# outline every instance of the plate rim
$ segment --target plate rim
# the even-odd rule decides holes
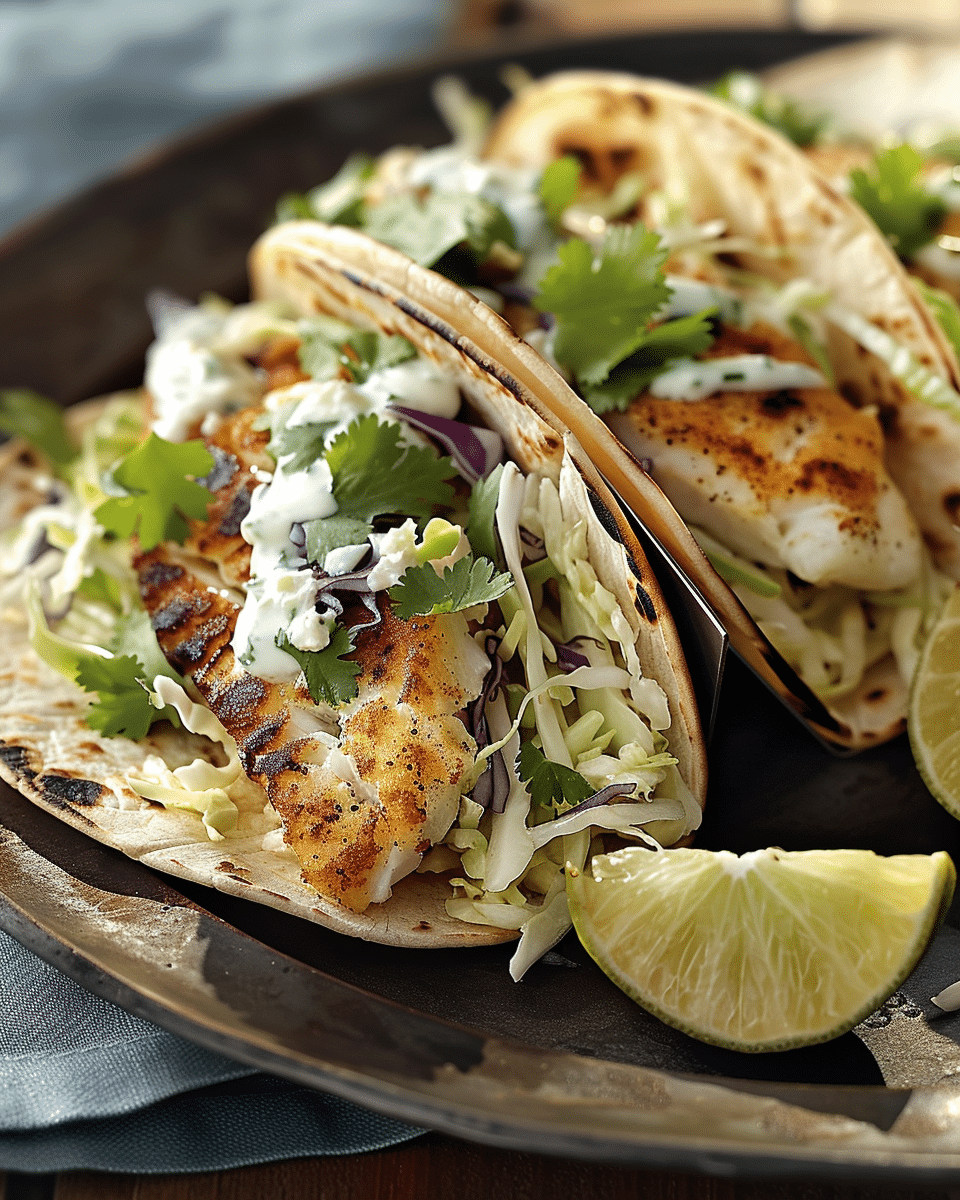
[[[567,1132],[557,1133],[563,1145],[544,1145],[547,1130],[533,1123],[524,1135],[503,1122],[483,1123],[464,1115],[456,1119],[438,1113],[430,1126],[454,1135],[488,1144],[603,1162],[723,1175],[841,1179],[893,1179],[932,1184],[960,1182],[960,1152],[867,1150],[832,1158],[797,1156],[796,1147],[782,1147],[758,1157],[756,1147],[742,1149],[708,1140],[695,1149],[689,1141],[664,1142],[662,1133],[641,1145],[611,1141],[589,1146],[590,1153],[575,1153]],[[503,49],[483,45],[470,52],[441,53],[408,67],[389,67],[257,105],[205,122],[142,152],[103,179],[50,206],[6,232],[0,242],[0,264],[26,246],[67,225],[75,215],[128,180],[155,171],[176,158],[252,126],[292,106],[334,94],[431,76],[464,64],[474,68],[505,59]],[[0,878],[0,928],[86,988],[175,1033],[221,1053],[230,1053],[221,1037],[202,1022],[186,1020],[168,1005],[137,990],[116,973],[83,953],[64,931],[42,925],[10,895],[7,883]],[[863,36],[851,31],[818,34],[796,29],[737,27],[715,29],[663,28],[633,37],[633,41],[696,39],[711,35],[744,37],[755,31],[772,38],[809,38],[812,47],[845,44]],[[381,1094],[367,1093],[331,1074],[323,1089],[402,1120],[423,1124],[424,1111],[405,1109],[409,1101],[397,1097],[381,1102]],[[632,39],[597,37],[578,41],[535,38],[509,53],[517,58],[561,49],[569,54]],[[283,1060],[252,1064],[317,1087],[317,1082],[288,1074]],[[735,1087],[740,1081],[705,1075],[708,1087]],[[537,1047],[537,1054],[603,1062],[568,1053]],[[680,1074],[618,1064],[625,1070],[654,1072],[676,1080]],[[846,1085],[794,1085],[835,1093]],[[4,835],[21,840],[0,821],[0,850],[4,845]],[[231,1056],[251,1061],[243,1055],[244,1044],[237,1044]],[[395,1002],[374,996],[375,1002],[392,1007]],[[888,1091],[864,1084],[864,1091]],[[227,926],[244,939],[251,935]],[[422,1012],[425,1021],[440,1020]],[[69,881],[74,877],[54,866]],[[209,912],[207,918],[226,924]],[[527,1139],[536,1132],[536,1145]]]

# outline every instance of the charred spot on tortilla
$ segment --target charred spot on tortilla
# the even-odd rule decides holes
[[[65,775],[51,773],[36,777],[35,783],[45,797],[57,806],[72,807],[76,806],[87,807],[94,805],[102,795],[103,789],[101,784],[91,780]]]
[[[635,604],[638,612],[642,613],[649,623],[654,624],[657,622],[657,613],[650,597],[644,588],[639,584],[636,585],[636,599]]]
[[[766,173],[760,163],[752,157],[745,160],[744,165],[745,173],[754,180],[760,186],[766,186],[767,182],[767,178]]]
[[[633,96],[633,101],[640,112],[645,118],[651,118],[656,114],[657,108],[657,103],[653,96],[638,90]]]
[[[402,297],[392,297],[392,302],[398,309],[414,319],[441,338],[484,372],[495,378],[518,402],[526,407],[528,403],[526,391],[514,377],[494,358],[485,354],[476,346],[469,342],[446,322],[425,312],[422,308],[407,301]]]
[[[576,159],[580,165],[584,182],[600,187],[604,191],[611,191],[619,179],[625,175],[642,169],[645,157],[642,148],[636,144],[605,146],[593,140],[591,145],[591,133],[596,131],[586,130],[568,134],[569,142],[560,142],[558,157],[568,156]]]
[[[31,765],[30,758],[30,751],[23,747],[15,744],[0,744],[0,761],[17,777],[27,783],[31,783],[36,778],[37,772]]]
[[[621,545],[623,545],[623,538],[619,527],[613,515],[592,487],[587,484],[586,490],[591,506],[595,515],[603,528],[605,533]]]

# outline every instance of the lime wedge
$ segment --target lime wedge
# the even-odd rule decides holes
[[[573,922],[586,949],[610,978],[649,1012],[700,1040],[747,1052],[779,1050],[824,1041],[850,1029],[885,1001],[912,970],[948,907],[955,882],[954,864],[946,853],[880,857],[869,851],[847,850],[792,852],[766,848],[743,855],[684,848],[656,851],[633,847],[596,857],[582,874],[569,867],[567,886]]]
[[[908,718],[910,744],[919,770],[931,793],[953,816],[960,817],[960,584],[951,593],[924,645],[912,685]]]

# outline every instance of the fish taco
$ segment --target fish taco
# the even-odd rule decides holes
[[[543,403],[574,431],[596,467],[700,585],[748,663],[832,745],[859,750],[903,731],[910,678],[922,639],[951,575],[960,574],[960,539],[955,520],[960,405],[954,361],[944,333],[908,283],[903,269],[865,215],[818,176],[798,149],[772,130],[715,98],[674,84],[603,72],[571,72],[523,84],[509,105],[480,136],[472,105],[449,82],[441,94],[463,131],[453,145],[426,151],[400,147],[374,160],[351,160],[332,183],[284,204],[282,216],[308,215],[355,226],[468,287],[474,299],[493,308],[557,373],[536,383]],[[507,369],[523,372],[527,351],[494,332]]]
[[[697,828],[705,789],[705,756],[693,694],[669,615],[624,515],[571,434],[530,388],[456,328],[459,289],[358,234],[346,244],[294,226],[271,231],[251,253],[254,301],[235,308],[213,297],[196,307],[162,294],[151,299],[159,337],[149,353],[145,390],[77,406],[61,425],[55,407],[22,393],[16,403],[34,445],[17,438],[6,446],[2,667],[0,671],[0,772],[22,792],[79,829],[161,870],[283,909],[347,934],[399,946],[457,946],[521,938],[512,969],[517,976],[568,929],[564,868],[610,843],[676,844]],[[381,281],[402,273],[402,289]]]

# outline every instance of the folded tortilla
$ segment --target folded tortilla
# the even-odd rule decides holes
[[[646,195],[682,206],[692,224],[720,220],[726,233],[744,245],[733,254],[738,267],[781,284],[797,278],[829,298],[827,348],[838,392],[861,408],[878,408],[884,432],[887,469],[909,506],[940,569],[960,578],[960,491],[960,404],[954,405],[959,374],[948,339],[916,293],[900,263],[864,213],[820,178],[799,150],[770,129],[708,95],[673,84],[621,74],[576,71],[550,77],[524,87],[496,120],[483,151],[490,160],[542,169],[560,156],[573,155],[581,165],[583,185],[594,195],[610,193],[629,172],[639,174],[645,187],[634,214],[644,220]],[[600,418],[580,407],[576,419],[568,390],[556,383],[551,391],[556,413],[574,426],[585,449],[619,493],[657,533],[699,583],[728,628],[736,649],[829,743],[856,749],[887,739],[904,729],[908,685],[889,658],[869,669],[854,693],[821,704],[770,647],[732,594],[710,571],[656,494],[651,481],[624,456]],[[903,381],[912,370],[914,387],[926,387],[930,402],[918,398]]]
[[[220,840],[210,841],[197,813],[154,803],[130,786],[131,777],[143,775],[149,756],[158,756],[171,768],[197,759],[220,763],[224,752],[206,738],[160,721],[140,741],[104,736],[86,725],[89,696],[37,658],[16,587],[6,587],[0,685],[0,775],[35,802],[81,831],[159,870],[260,902],[354,936],[398,946],[433,947],[491,943],[516,937],[516,929],[459,920],[446,912],[452,894],[448,874],[410,873],[395,883],[388,900],[352,907],[335,893],[324,894],[304,882],[304,861],[280,841],[277,814],[267,802],[274,762],[283,758],[282,773],[309,781],[321,755],[312,752],[310,735],[295,736],[289,688],[256,730],[230,721],[227,705],[218,714],[236,741],[248,775],[230,795],[238,810],[237,828]],[[675,630],[654,578],[623,514],[567,427],[541,401],[533,353],[530,378],[506,370],[496,339],[509,335],[495,323],[484,323],[482,347],[459,328],[460,290],[363,237],[289,226],[267,234],[251,253],[253,291],[303,315],[325,314],[370,331],[400,334],[458,384],[475,421],[499,432],[523,473],[535,472],[555,482],[566,519],[582,521],[590,565],[602,587],[615,597],[645,677],[657,681],[670,706],[669,747],[679,775],[696,804],[702,805],[706,787],[705,754],[694,697]],[[160,593],[185,576],[172,568],[179,546],[164,560],[163,547],[139,557],[140,583],[163,647],[185,674],[223,652],[222,643],[213,648],[211,628],[187,630],[177,622],[184,612]],[[237,559],[198,554],[214,520],[233,528],[228,492],[219,497],[211,476],[214,499],[208,520],[191,522],[189,566],[209,594],[219,636],[239,612]],[[34,454],[16,442],[7,449],[1,496],[6,529],[47,497],[43,468]],[[230,663],[233,698],[261,683]],[[97,420],[103,401],[71,413],[77,427]],[[192,680],[205,693],[199,669]],[[429,678],[416,685],[430,692]]]

